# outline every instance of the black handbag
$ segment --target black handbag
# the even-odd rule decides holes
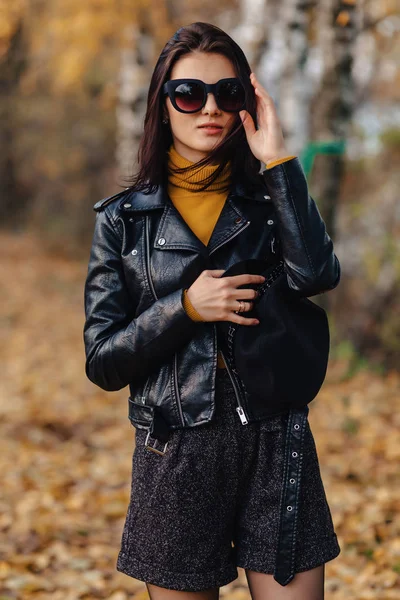
[[[330,345],[329,323],[325,310],[306,297],[302,297],[289,287],[282,260],[272,265],[265,260],[249,259],[234,264],[223,273],[222,277],[246,273],[263,275],[267,279],[261,284],[247,284],[237,287],[258,289],[259,296],[255,298],[252,310],[241,314],[245,317],[257,318],[261,322],[256,326],[247,326],[225,321],[219,321],[219,331],[223,338],[221,341],[230,367],[236,371],[246,392],[262,407],[263,414],[270,415],[281,413],[292,408],[302,408],[313,400],[319,392],[326,375]]]

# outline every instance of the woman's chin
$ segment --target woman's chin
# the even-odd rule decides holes
[[[181,147],[181,153],[188,158],[194,162],[203,158],[207,155],[217,146],[221,139],[220,136],[217,140],[215,136],[214,138],[206,139],[194,140],[193,137],[190,141],[186,142],[182,140],[179,142],[186,147],[186,152]]]
[[[204,152],[210,152],[217,146],[220,141],[222,141],[222,136],[220,135],[218,136],[212,136],[204,138],[196,143],[196,150]]]

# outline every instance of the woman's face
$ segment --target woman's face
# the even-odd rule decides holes
[[[168,96],[166,96],[166,109],[168,114],[174,145],[178,153],[189,161],[196,162],[207,156],[210,152],[229,132],[235,114],[222,111],[217,105],[213,94],[209,93],[204,107],[196,113],[187,114],[177,111],[173,106]],[[205,83],[212,84],[224,78],[237,77],[234,67],[228,58],[223,55],[215,53],[192,52],[180,58],[174,65],[172,69],[170,79],[191,78],[200,79]],[[201,126],[209,122],[219,124],[222,128],[216,131]]]

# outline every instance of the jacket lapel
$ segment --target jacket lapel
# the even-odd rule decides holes
[[[243,200],[248,201],[256,200],[255,196],[247,191],[241,183],[235,183],[228,194],[207,246],[195,235],[173,204],[166,191],[161,185],[154,194],[144,194],[140,192],[130,194],[120,203],[119,207],[122,212],[147,211],[157,209],[164,209],[161,217],[153,243],[153,247],[159,250],[187,250],[196,252],[206,257],[241,233],[250,224],[247,217]]]
[[[153,243],[153,247],[162,250],[191,250],[206,255],[207,253],[207,248],[199,238],[194,233],[187,224],[179,212],[168,197]]]
[[[241,233],[250,224],[242,207],[240,209],[235,197],[236,196],[229,195],[225,203],[215,226],[208,244],[208,253],[211,254],[216,250]]]

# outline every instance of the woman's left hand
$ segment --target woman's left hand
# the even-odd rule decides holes
[[[239,111],[239,115],[243,124],[250,149],[255,157],[266,164],[270,162],[290,155],[286,148],[280,123],[274,103],[271,97],[257,79],[254,73],[251,73],[250,80],[254,87],[257,104],[257,120],[259,129],[255,128],[254,120],[246,110]]]

